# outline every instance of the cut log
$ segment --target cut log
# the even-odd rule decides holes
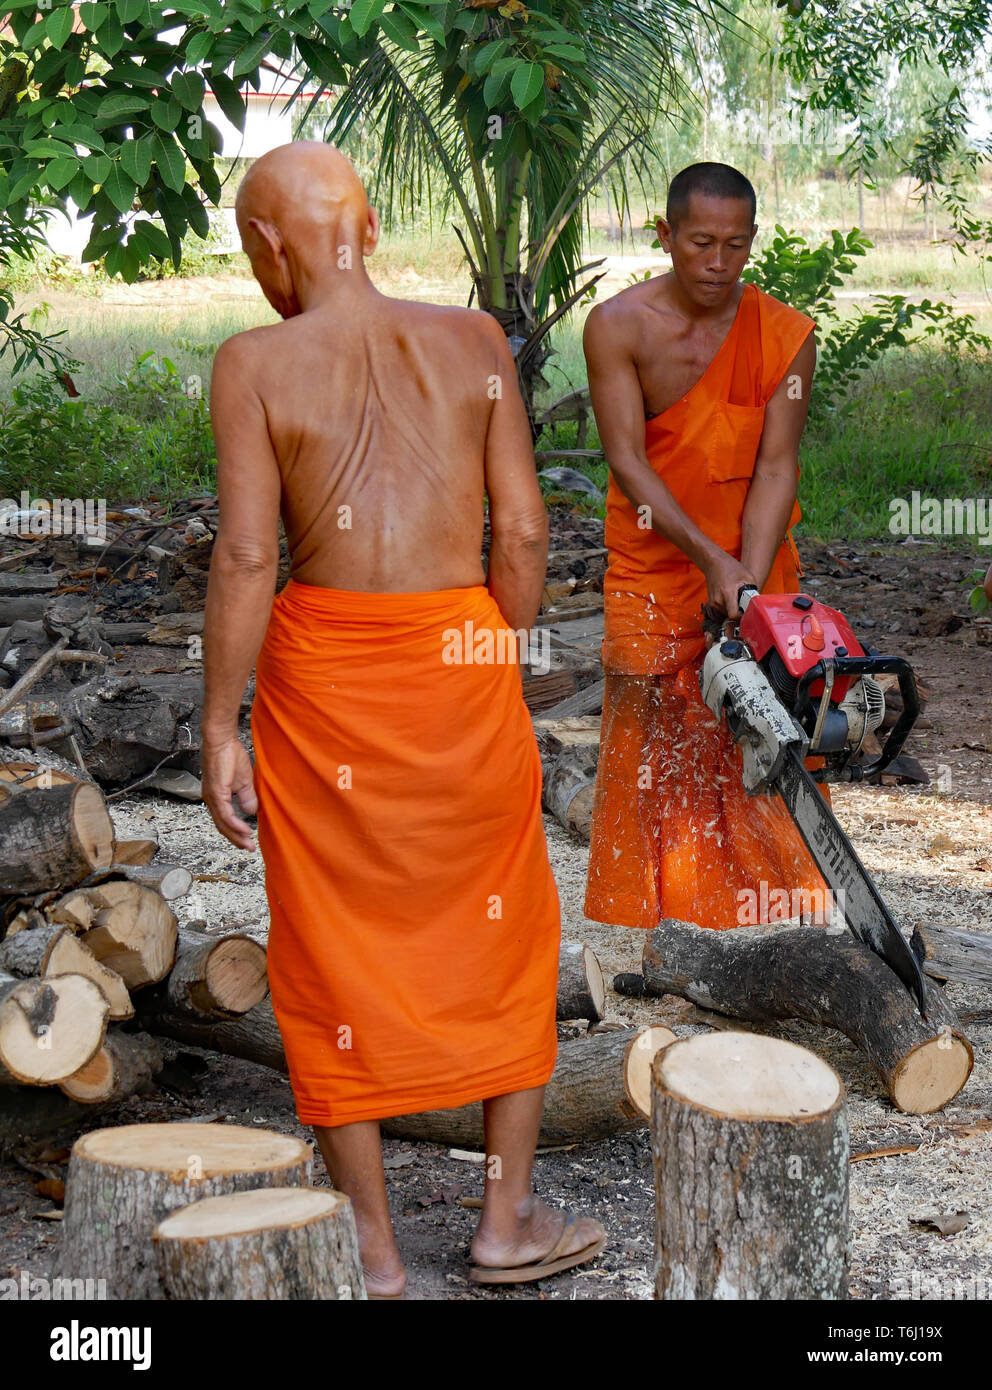
[[[557,1020],[585,1019],[595,1023],[603,1018],[605,1005],[605,985],[598,959],[590,947],[583,943],[563,944],[560,951],[557,1002]]]
[[[747,1033],[719,1032],[676,1041],[654,1059],[651,1128],[656,1197],[655,1297],[661,1300],[835,1300],[847,1295],[849,1144],[843,1085],[834,1070],[809,1051],[789,1042]]]
[[[576,745],[562,752],[547,769],[544,778],[543,798],[545,807],[577,841],[588,843],[590,839],[599,746]]]
[[[68,887],[111,865],[114,845],[113,826],[101,791],[90,783],[77,783],[19,791],[0,802],[0,894],[25,895],[57,887]]]
[[[522,686],[524,702],[533,715],[557,705],[564,697],[574,694],[576,687],[575,675],[569,671],[553,671],[542,675],[523,677]]]
[[[189,931],[181,933],[179,952],[174,966],[164,986],[171,1007],[179,1014],[196,1017],[233,1018],[243,1015],[260,1003],[267,993],[266,950],[259,944],[243,934],[205,939]]]
[[[579,745],[598,746],[601,738],[601,716],[572,716],[553,719],[542,716],[534,721],[535,735],[543,761],[551,761],[568,748]]]
[[[114,852],[113,867],[117,868],[128,865],[141,866],[150,864],[158,849],[158,842],[154,839],[135,839],[137,840],[118,841]]]
[[[117,974],[100,963],[86,945],[65,926],[47,923],[38,913],[40,924],[7,936],[0,945],[0,969],[20,978],[78,974],[92,980],[105,996],[110,1007],[109,1017],[113,1022],[133,1018],[134,1009],[124,981]]]
[[[122,873],[128,880],[153,889],[167,902],[174,901],[188,894],[193,882],[193,876],[185,867],[165,861],[149,865],[120,864],[115,860],[114,871]]]
[[[650,1103],[650,1065],[656,1051],[674,1041],[674,1033],[660,1025],[598,1033],[560,1043],[554,1072],[546,1088],[539,1140],[544,1145],[591,1141],[619,1133],[647,1128]],[[382,1130],[393,1137],[421,1140],[470,1148],[484,1146],[483,1105],[481,1101],[454,1109],[394,1117],[381,1121]]]
[[[48,908],[47,915],[51,921],[63,922],[84,932],[83,940],[99,961],[120,975],[129,989],[136,990],[165,978],[175,959],[177,936],[177,920],[167,904],[154,890],[133,882],[115,880],[73,891]]]
[[[109,1006],[104,996],[92,981],[76,974],[19,980],[5,974],[0,977],[0,1064],[13,1080],[30,1085],[51,1085],[72,1074],[92,1058],[103,1041],[109,1014]]]
[[[122,676],[107,667],[83,685],[74,686],[62,701],[63,712],[72,719],[85,765],[96,778],[111,782],[128,782],[149,771],[166,756],[188,759],[187,768],[198,768],[202,698],[202,670]]]
[[[935,926],[917,926],[910,942],[923,959],[923,969],[930,977],[990,988],[992,984],[992,935],[984,933],[970,933],[947,927]]]
[[[115,1031],[108,1033],[94,1057],[80,1069],[58,1083],[62,1092],[71,1099],[84,1104],[115,1101],[150,1088],[155,1075],[162,1069],[163,1059],[160,1045],[147,1034]]]
[[[162,1283],[168,1297],[177,1300],[350,1300],[367,1298],[351,1201],[340,1192],[301,1187],[252,1190],[198,1200],[166,1217],[154,1230]]]
[[[605,680],[599,680],[590,683],[580,690],[547,709],[543,717],[548,720],[557,720],[569,717],[600,714],[603,704],[605,689]]]
[[[209,1019],[198,1013],[180,1013],[163,984],[138,994],[135,1001],[140,1026],[150,1033],[260,1064],[284,1075],[288,1074],[282,1042],[269,997],[264,999],[243,1016],[228,1020]]]
[[[182,1122],[104,1128],[84,1135],[74,1144],[68,1170],[65,1212],[57,1261],[62,1277],[105,1279],[108,1298],[141,1300],[164,1298],[152,1236],[155,1226],[170,1213],[198,1199],[263,1187],[299,1187],[309,1185],[312,1151],[303,1141],[268,1130],[223,1124]]]
[[[0,782],[13,782],[17,784],[17,790],[26,790],[38,787],[45,789],[60,785],[72,785],[78,783],[81,779],[57,768],[43,767],[36,763],[18,762],[0,763]]]
[[[922,1018],[911,995],[881,959],[842,928],[754,926],[718,932],[667,918],[647,937],[642,962],[646,990],[653,995],[676,994],[708,1009],[759,1023],[795,1018],[840,1030],[865,1054],[884,1083],[895,1106],[906,1113],[932,1113],[949,1103],[961,1091],[973,1067],[973,1051],[937,987],[926,981],[927,1019]]]

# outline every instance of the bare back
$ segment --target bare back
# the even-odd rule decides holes
[[[500,480],[521,461],[533,471],[529,432],[505,338],[491,317],[478,311],[397,300],[374,293],[362,303],[363,314],[345,318],[337,307],[321,306],[274,325],[247,331],[223,346],[238,356],[242,410],[257,398],[278,469],[281,513],[290,547],[292,577],[306,584],[373,591],[426,591],[484,583],[481,555],[486,487],[492,504],[500,492]],[[237,446],[221,389],[222,430],[229,453]]]

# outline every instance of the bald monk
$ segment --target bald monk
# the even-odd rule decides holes
[[[352,1198],[369,1295],[400,1297],[406,1279],[389,1218],[378,1119],[484,1101],[488,1161],[483,1211],[471,1247],[476,1282],[523,1282],[593,1257],[603,1245],[603,1226],[549,1209],[532,1194],[531,1171],[545,1088],[556,1058],[555,997],[561,919],[540,816],[540,761],[507,633],[530,628],[537,614],[546,568],[547,520],[535,474],[528,424],[505,336],[487,313],[394,300],[376,291],[363,264],[378,242],[379,223],[349,162],[330,146],[300,142],[270,152],[253,164],[239,190],[236,221],[256,279],[283,322],[234,335],[215,358],[210,407],[217,447],[220,524],[210,569],[205,631],[204,798],[217,828],[239,848],[255,848],[246,815],[256,813],[270,909],[269,979],[299,1119],[312,1126],[335,1187]],[[255,767],[237,737],[238,707],[253,665],[257,667],[252,722]],[[291,552],[291,578],[274,601],[280,512]],[[492,528],[488,575],[481,566],[485,494]]]
[[[798,590],[798,559],[790,532],[800,514],[796,501],[799,441],[805,424],[815,360],[814,321],[740,280],[755,234],[755,193],[748,179],[728,165],[702,162],[674,177],[657,233],[672,262],[671,272],[634,285],[592,309],[583,332],[591,398],[610,473],[605,534],[610,559],[605,582],[605,693],[585,911],[592,920],[650,929],[666,916],[720,929],[799,915],[819,920],[829,916],[828,890],[779,797],[749,797],[742,787],[740,751],[702,703],[697,678],[704,653],[703,604],[732,619],[738,617],[738,590],[749,584],[773,593]]]

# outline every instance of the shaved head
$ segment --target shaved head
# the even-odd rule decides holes
[[[688,211],[691,198],[694,193],[707,198],[744,200],[749,206],[750,222],[754,222],[756,210],[756,194],[751,182],[737,169],[724,163],[712,162],[701,162],[689,166],[678,173],[671,181],[667,199],[666,218],[671,227],[676,228]]]
[[[378,221],[368,204],[365,190],[350,161],[335,147],[319,142],[296,142],[275,148],[254,162],[243,179],[236,198],[236,219],[243,246],[266,297],[285,318],[300,311],[299,294],[304,282],[325,278],[328,270],[335,265],[342,270],[361,269],[363,257],[374,249],[378,238]]]

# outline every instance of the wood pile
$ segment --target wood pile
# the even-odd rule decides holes
[[[6,765],[0,787],[0,1136],[14,1132],[28,1113],[35,1129],[43,1130],[76,1113],[65,1098],[79,1105],[108,1105],[147,1087],[163,1065],[160,1045],[152,1035],[160,1018],[167,1036],[169,1019],[205,1023],[236,1019],[258,1006],[267,993],[265,948],[242,934],[217,937],[180,929],[169,902],[189,889],[193,876],[181,866],[155,860],[155,841],[117,841],[103,794],[97,786],[27,764]],[[29,1087],[50,1088],[49,1103],[25,1104],[22,1092]]]

